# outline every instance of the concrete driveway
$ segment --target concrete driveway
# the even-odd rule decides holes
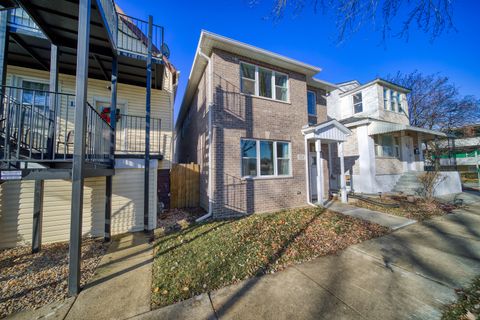
[[[170,306],[140,315],[137,319],[358,319],[440,319],[442,306],[456,300],[455,288],[467,285],[480,271],[480,195],[464,193],[460,196],[468,206],[448,215],[408,226],[383,237],[375,239],[350,247],[337,255],[322,257],[275,274],[252,279]]]

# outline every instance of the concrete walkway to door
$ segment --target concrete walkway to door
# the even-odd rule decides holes
[[[157,310],[140,315],[134,319],[440,319],[443,305],[456,300],[455,288],[467,285],[473,277],[480,274],[480,194],[461,194],[468,206],[451,214],[420,223],[413,224],[393,232],[389,235],[352,246],[338,254],[319,258],[310,262],[294,266],[276,274],[255,278]]]

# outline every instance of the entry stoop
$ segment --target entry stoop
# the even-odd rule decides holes
[[[400,178],[395,185],[392,191],[395,192],[402,193],[408,195],[420,195],[423,187],[418,177],[425,172],[417,172],[411,171],[409,172],[405,172]]]

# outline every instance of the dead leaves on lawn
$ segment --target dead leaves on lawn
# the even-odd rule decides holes
[[[259,214],[236,220],[220,221],[192,226],[175,234],[158,239],[153,271],[153,287],[152,302],[154,306],[163,306],[252,277],[281,270],[289,265],[314,258],[322,255],[334,253],[358,242],[385,234],[388,230],[380,226],[317,208],[301,208],[303,209],[288,210],[272,214]]]

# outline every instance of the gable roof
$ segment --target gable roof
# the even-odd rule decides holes
[[[199,57],[200,52],[210,57],[214,48],[220,49],[229,52],[248,57],[255,60],[267,63],[274,66],[304,74],[309,78],[321,71],[321,68],[310,65],[267,50],[262,49],[236,40],[234,40],[202,29],[200,36],[191,70],[175,127],[178,129],[179,125],[185,116],[206,67],[207,63],[204,58]]]
[[[346,141],[347,136],[351,135],[352,131],[335,119],[331,119],[321,123],[303,128],[301,134],[310,136],[313,134],[317,138],[329,140],[342,141]]]

